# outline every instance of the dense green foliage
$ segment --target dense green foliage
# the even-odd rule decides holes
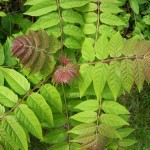
[[[134,137],[134,128],[131,128],[129,119],[132,115],[133,110],[128,110],[124,107],[132,104],[132,102],[128,104],[122,100],[122,95],[130,92],[134,84],[140,92],[143,88],[143,84],[150,81],[150,33],[149,29],[150,25],[150,14],[149,10],[150,4],[147,0],[66,0],[38,0],[14,1],[12,0],[8,1],[0,1],[1,6],[0,17],[1,15],[0,34],[0,66],[0,143],[1,149],[10,150],[17,150],[40,149],[40,146],[33,145],[34,141],[41,145],[41,149],[54,150],[87,150],[124,150],[138,142]]]

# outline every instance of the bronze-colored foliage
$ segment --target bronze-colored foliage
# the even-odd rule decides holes
[[[51,72],[55,63],[54,64],[54,59],[51,53],[55,52],[53,51],[55,50],[51,49],[52,45],[51,39],[52,39],[54,46],[58,42],[56,38],[54,43],[54,38],[52,35],[50,39],[49,37],[45,31],[40,30],[37,32],[31,31],[30,30],[28,35],[24,35],[20,36],[13,41],[12,51],[12,55],[18,57],[20,61],[24,68],[29,68],[31,73],[34,72],[40,72],[44,73],[47,72]],[[57,50],[59,49],[58,47]]]

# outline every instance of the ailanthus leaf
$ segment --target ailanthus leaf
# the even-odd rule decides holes
[[[28,106],[29,106],[36,115],[36,116],[42,120],[43,120],[49,124],[51,126],[55,125],[54,124],[53,121],[53,117],[51,109],[44,98],[43,97],[43,96],[37,93],[33,93],[28,97],[27,102]]]
[[[129,125],[127,122],[117,115],[113,114],[102,114],[100,117],[100,121],[101,123],[109,125],[115,127],[119,127],[125,125]]]
[[[102,104],[102,110],[106,113],[119,115],[120,114],[130,114],[130,112],[122,105],[117,102],[113,101],[104,101]]]
[[[0,118],[5,112],[5,107],[0,104]]]
[[[99,134],[109,138],[114,138],[112,139],[117,138],[121,138],[118,131],[113,127],[109,125],[105,124],[100,124],[98,128]]]
[[[18,96],[12,91],[8,88],[4,86],[0,86],[0,103],[5,106],[8,107],[12,107],[16,104],[18,100]]]
[[[92,111],[83,111],[85,112],[81,112],[76,114],[70,117],[73,119],[84,123],[91,123],[97,120],[97,113]]]
[[[117,6],[117,5],[109,3],[103,3],[100,5],[100,9],[102,12],[109,13],[117,14],[118,13],[122,12],[124,11]]]
[[[82,15],[77,12],[78,11],[68,10],[63,10],[62,13],[62,17],[63,21],[70,23],[77,23],[82,25],[83,23],[84,25],[84,21]]]
[[[95,11],[97,10],[97,4],[91,2],[81,7],[75,8],[77,11],[84,12],[82,13]]]
[[[142,61],[141,59],[136,59],[133,61],[134,69],[134,73],[135,83],[137,86],[139,91],[141,91],[143,87],[145,76],[144,77],[144,72],[143,68]]]
[[[110,63],[108,71],[109,72],[108,75],[107,81],[110,89],[112,93],[114,98],[116,99],[119,94],[121,86],[121,82],[120,71],[120,62],[116,61],[114,61]]]
[[[93,70],[93,82],[94,90],[98,99],[100,99],[102,93],[105,86],[107,80],[108,70],[108,65],[105,63],[98,63],[100,64],[96,64]]]
[[[134,131],[136,129],[130,128],[122,128],[118,129],[118,131],[120,135],[122,138],[122,139],[126,137]]]
[[[55,144],[54,145],[47,149],[48,150],[69,150],[69,144],[66,142],[63,142]]]
[[[121,26],[126,24],[117,16],[109,13],[102,13],[100,16],[100,18],[101,22],[106,24],[116,26]]]
[[[48,2],[50,0],[28,0],[23,4],[26,5],[33,5],[43,2]]]
[[[112,36],[108,44],[108,47],[107,47],[111,57],[120,57],[122,54],[123,43],[123,39],[120,33],[118,31],[116,34]]]
[[[90,24],[97,21],[98,18],[98,14],[94,12],[89,12],[91,13],[85,13],[84,16],[83,16],[86,23]]]
[[[4,62],[5,59],[3,47],[0,43],[0,64],[1,66]]]
[[[81,49],[81,45],[80,41],[79,41],[74,38],[68,37],[70,38],[66,38],[64,42],[64,44],[67,48],[76,49]]]
[[[114,1],[110,0],[101,0],[102,3],[117,3],[115,4],[121,3],[117,0],[112,0]]]
[[[60,95],[56,88],[50,84],[46,84],[44,85],[40,88],[40,92],[43,97],[44,97],[47,102],[48,100],[48,103],[52,105],[54,108],[60,112],[62,112],[62,103]]]
[[[1,70],[0,71],[0,86],[3,86],[4,84],[4,76]]]
[[[31,109],[29,109],[27,105],[23,104],[22,104],[16,108],[14,112],[16,117],[21,124],[33,135],[41,140],[43,139],[41,126],[39,121]]]
[[[150,80],[150,62],[149,58],[146,58],[142,60],[143,67],[145,79],[149,84]]]
[[[86,61],[90,61],[90,62],[94,61],[95,57],[95,52],[93,47],[94,39],[90,38],[85,38],[85,39],[82,45],[82,51],[81,49],[82,55],[82,56]]]
[[[66,130],[64,129],[58,129],[54,130],[53,128],[53,130],[47,133],[44,137],[44,142],[51,144],[54,144],[59,143],[65,141],[65,139],[66,139],[68,135]]]
[[[104,34],[100,36],[100,37],[96,42],[96,44],[94,48],[96,53],[96,57],[101,60],[108,58],[109,52],[108,47],[107,49],[108,40],[106,35]]]
[[[138,141],[131,139],[124,139],[122,140],[121,140],[117,143],[122,147],[126,147],[131,146],[138,142]]]
[[[80,94],[80,97],[82,97],[87,89],[90,85],[92,81],[92,68],[93,70],[92,66],[91,66],[87,64],[84,64],[80,66],[80,74],[81,78],[78,82]]]
[[[24,35],[17,38],[13,41],[13,43],[12,54],[20,59],[20,63],[22,63],[25,68],[30,68],[30,71],[31,73],[36,72],[40,72],[44,74],[49,73],[52,71],[55,64],[55,62],[53,56],[51,56],[49,48],[50,46],[50,39],[45,31],[40,30],[37,32],[31,31],[30,30],[29,35]]]
[[[5,78],[8,83],[15,91],[17,93],[20,95],[24,95],[30,88],[30,84],[24,76],[18,72],[13,69],[3,68],[1,68],[2,72],[3,73]]]
[[[27,140],[26,137],[25,133],[23,129],[15,119],[11,116],[7,116],[7,118],[6,116],[4,120],[3,118],[2,125],[2,126],[4,130],[12,139],[16,145],[18,145],[21,150],[28,150]]]
[[[96,26],[93,24],[84,24],[82,27],[82,29],[83,33],[88,35],[89,34],[95,34],[96,32]]]
[[[56,10],[57,10],[57,6],[55,1],[43,1],[40,3],[36,4],[32,6],[24,13],[25,15],[36,16],[40,16]]]
[[[80,134],[78,135],[82,134],[86,134],[93,133],[96,131],[96,124],[94,123],[85,123],[78,125],[74,127],[74,128],[69,131],[69,133]]]
[[[129,59],[124,59],[126,60],[121,61],[121,67],[120,65],[121,73],[121,79],[123,87],[127,92],[131,92],[130,91],[134,82],[134,78],[133,67],[133,61]]]
[[[89,111],[97,111],[99,107],[99,102],[97,100],[91,99],[92,100],[88,100],[84,101],[75,107],[77,109],[85,111],[91,110]]]
[[[131,7],[133,11],[137,14],[139,14],[139,5],[137,0],[129,0],[130,7]]]
[[[76,0],[72,1],[68,0],[60,0],[60,6],[65,9],[71,8],[84,6],[85,4],[89,3],[89,0]]]

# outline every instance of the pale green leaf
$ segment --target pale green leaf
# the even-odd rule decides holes
[[[139,14],[139,5],[137,0],[129,0],[130,7],[131,7],[133,11],[137,14]]]
[[[97,100],[91,99],[92,100],[87,100],[81,103],[74,108],[85,111],[91,110],[89,111],[97,111],[99,107],[99,102]]]
[[[33,93],[28,97],[27,102],[28,106],[32,109],[37,116],[38,117],[42,120],[46,121],[50,126],[53,126],[54,125],[53,121],[53,117],[51,109],[43,97],[43,96],[37,93]]]
[[[1,70],[0,71],[0,86],[3,86],[4,84],[4,76]]]
[[[138,142],[138,141],[131,139],[122,139],[124,140],[120,140],[118,143],[120,146],[125,147],[131,146]]]
[[[103,91],[104,88],[107,80],[108,70],[108,65],[105,63],[98,63],[100,64],[96,64],[93,70],[93,82],[94,90],[98,99],[99,100]]]
[[[95,11],[97,10],[97,4],[93,3],[90,3],[86,4],[86,5],[81,7],[75,8],[77,11],[84,12],[82,13]]]
[[[122,26],[126,24],[117,16],[109,13],[102,13],[100,16],[100,18],[101,22],[109,25],[118,26]]]
[[[133,64],[132,60],[126,59],[122,61],[121,62],[121,67],[120,65],[121,73],[121,79],[123,87],[127,92],[131,92],[130,91],[134,82],[134,77],[133,68]]]
[[[39,18],[30,28],[32,30],[39,30],[39,28],[46,29],[57,25],[60,21],[59,17],[57,13],[52,13],[45,15]]]
[[[85,39],[82,45],[82,48],[81,53],[82,51],[82,56],[86,61],[90,61],[90,62],[94,61],[95,57],[95,53],[93,45],[94,43],[94,39],[90,38],[85,38]]]
[[[121,137],[124,138],[131,134],[135,129],[131,128],[120,128],[122,129],[118,129],[118,131]]]
[[[64,8],[65,9],[71,8],[84,6],[85,4],[89,3],[89,0],[76,0],[72,1],[68,0],[60,0],[60,7]]]
[[[4,120],[3,118],[2,125],[2,126],[5,131],[12,139],[16,145],[18,145],[21,150],[28,150],[27,140],[26,137],[25,133],[23,129],[19,124],[19,123],[15,121],[15,119],[11,116],[7,116],[7,118],[6,116]]]
[[[62,17],[63,21],[71,23],[77,23],[82,25],[83,23],[84,25],[84,21],[82,15],[75,11],[71,10],[63,10],[62,13]]]
[[[80,66],[80,70],[79,73],[80,71],[81,80],[78,81],[79,89],[80,93],[80,97],[82,97],[87,89],[90,85],[92,81],[92,66],[91,66],[87,64],[84,64]]]
[[[91,13],[86,13],[84,14],[84,18],[85,22],[90,24],[91,23],[96,22],[98,18],[98,14],[94,12],[89,12]]]
[[[8,107],[12,107],[16,104],[18,100],[18,96],[12,91],[8,88],[4,86],[0,86],[0,103],[5,106]]]
[[[109,51],[107,47],[108,41],[107,36],[104,34],[101,36],[100,37],[96,42],[96,44],[94,48],[96,53],[96,57],[101,60],[108,58],[109,52],[107,51]]]
[[[78,125],[74,127],[74,128],[69,131],[69,133],[80,134],[78,135],[82,134],[86,134],[93,133],[96,131],[96,124],[94,123],[85,123]]]
[[[85,24],[82,26],[82,30],[84,34],[95,34],[96,32],[96,26],[93,24]]]
[[[120,62],[116,61],[114,61],[110,63],[108,71],[108,76],[107,81],[110,89],[112,93],[114,98],[116,99],[119,94],[121,87],[121,83],[120,68]]]
[[[66,130],[64,129],[58,129],[54,130],[54,129],[49,132],[44,136],[44,142],[51,144],[53,144],[65,141],[66,137],[67,139],[68,134]]]
[[[129,125],[127,122],[117,115],[113,114],[102,114],[100,117],[100,121],[101,123],[116,127],[122,126],[125,125]]]
[[[63,143],[58,143],[54,145],[47,149],[48,150],[69,150],[69,144],[66,142],[61,142]]]
[[[116,4],[106,3],[102,3],[100,6],[100,10],[103,12],[108,13],[112,13],[116,14],[122,12],[123,12],[123,10],[119,8]]]
[[[116,34],[112,36],[108,44],[108,47],[107,47],[111,57],[120,57],[122,54],[123,43],[123,39],[120,33],[118,31]]]
[[[102,104],[102,110],[106,113],[119,115],[120,114],[130,114],[128,110],[122,105],[117,102],[113,101],[104,101]]]
[[[97,113],[92,111],[83,111],[85,112],[81,112],[76,114],[70,117],[73,119],[77,121],[83,122],[86,123],[91,123],[97,120]]]
[[[73,25],[69,24],[71,25],[67,24],[69,25],[64,26],[63,31],[65,34],[76,37],[84,37],[84,35],[82,31],[78,26]]]
[[[3,47],[0,43],[0,65],[3,65],[4,63],[5,58],[4,53]]]
[[[0,17],[2,17],[7,16],[5,15],[7,14],[2,11],[0,11]]]
[[[59,24],[52,27],[46,29],[47,34],[49,35],[53,35],[57,38],[61,36],[61,33],[59,25]]]
[[[0,118],[5,112],[5,107],[0,104]]]
[[[21,124],[33,135],[38,138],[42,140],[43,139],[41,126],[39,121],[31,109],[29,109],[27,105],[23,104],[22,104],[16,108],[14,112],[16,117]]]
[[[48,2],[50,0],[28,0],[23,4],[26,5],[35,5],[42,2]]]
[[[142,64],[142,60],[141,59],[137,59],[133,61],[133,66],[134,70],[133,68],[134,73],[135,83],[137,86],[139,91],[141,91],[143,87],[145,76],[144,77],[144,72]]]
[[[105,124],[100,124],[98,128],[99,134],[109,138],[114,138],[112,139],[117,138],[121,138],[118,131],[113,127],[109,125]]]
[[[62,112],[62,103],[60,95],[56,88],[50,84],[46,84],[40,88],[40,92],[43,96],[45,99],[46,100],[47,100],[49,104],[51,104],[54,108],[60,112]]]
[[[71,38],[66,38],[64,42],[64,44],[67,48],[76,49],[80,49],[81,48],[81,44],[80,41],[79,41],[75,39],[70,37]]]
[[[43,1],[43,2],[36,4],[32,6],[24,13],[25,15],[36,16],[40,16],[56,10],[57,10],[57,6],[55,1]]]
[[[3,68],[1,68],[2,72],[3,73],[5,78],[8,83],[15,91],[17,93],[20,95],[24,95],[30,88],[30,84],[26,78],[21,74],[13,69]]]
[[[117,4],[120,3],[119,0],[112,0],[114,1],[110,0],[101,0],[102,3],[113,3]]]

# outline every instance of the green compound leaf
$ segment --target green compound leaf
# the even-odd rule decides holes
[[[36,137],[40,139],[41,140],[43,139],[41,126],[39,121],[31,109],[29,109],[27,105],[23,104],[22,104],[16,108],[14,112],[15,112],[15,115],[19,122],[32,134]]]
[[[118,115],[121,114],[130,114],[128,110],[122,105],[117,102],[113,101],[104,101],[102,104],[102,111],[103,109],[105,113],[114,114]]]
[[[62,103],[60,95],[56,88],[50,84],[46,84],[40,88],[40,92],[43,97],[44,97],[47,102],[48,100],[48,103],[52,105],[54,108],[60,112],[62,112]]]
[[[18,100],[18,96],[12,91],[8,88],[4,86],[0,86],[0,103],[5,106],[8,107],[12,107],[16,104]]]
[[[91,123],[97,120],[97,113],[92,111],[83,111],[85,112],[81,112],[76,114],[70,117],[73,119],[81,122],[87,123]]]
[[[24,76],[18,72],[13,69],[1,68],[2,72],[3,73],[5,78],[8,83],[15,91],[17,93],[20,95],[24,95],[30,88],[30,84]]]
[[[25,133],[23,129],[19,124],[19,123],[15,121],[15,119],[11,116],[7,116],[7,118],[6,116],[4,120],[3,118],[2,125],[2,126],[5,132],[9,135],[16,145],[18,145],[21,150],[28,150],[27,140],[26,137]]]
[[[28,106],[32,109],[39,119],[40,118],[42,120],[43,120],[49,124],[50,126],[54,126],[53,119],[53,117],[51,109],[47,103],[43,96],[37,93],[33,93],[28,97],[27,102]]]

